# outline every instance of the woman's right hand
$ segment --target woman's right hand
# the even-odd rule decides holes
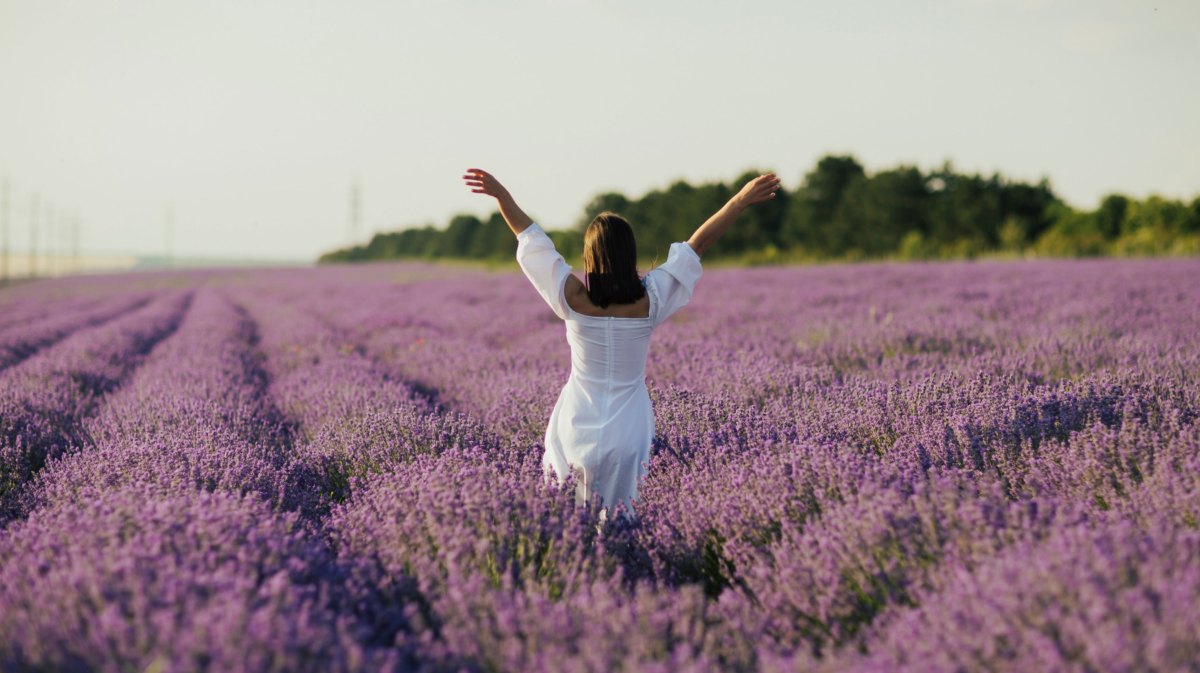
[[[780,186],[780,179],[773,172],[759,176],[747,183],[733,199],[742,206],[753,205],[774,198]]]
[[[481,193],[497,198],[500,213],[513,233],[518,235],[531,225],[533,221],[516,203],[506,188],[491,174],[481,169],[470,167],[462,177],[473,193]]]
[[[467,185],[473,193],[480,193],[489,195],[498,199],[508,195],[506,188],[492,175],[481,169],[473,168],[469,168],[463,178]]]

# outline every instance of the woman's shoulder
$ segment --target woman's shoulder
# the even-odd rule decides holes
[[[703,270],[700,255],[686,242],[676,242],[671,245],[667,259],[661,264],[650,271],[647,275],[648,280],[665,275],[681,280],[685,278],[689,279],[693,277],[698,278]]]
[[[586,297],[586,289],[582,281],[573,273],[569,273],[565,281],[564,289],[564,293],[568,301],[574,308],[575,302],[579,300],[580,296]]]
[[[698,266],[701,264],[701,258],[699,254],[688,241],[679,241],[671,244],[668,254],[668,261],[674,261],[678,263],[691,264]]]
[[[650,294],[648,290],[640,299],[628,304],[612,304],[607,307],[602,308],[593,304],[582,281],[572,274],[568,277],[564,290],[564,294],[568,307],[576,314],[588,317],[611,318],[649,318]]]

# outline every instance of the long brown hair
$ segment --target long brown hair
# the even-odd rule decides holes
[[[646,293],[636,270],[637,255],[635,239],[631,225],[622,216],[606,211],[597,215],[585,230],[583,255],[587,294],[593,304],[602,308],[612,304],[628,304],[638,300]]]

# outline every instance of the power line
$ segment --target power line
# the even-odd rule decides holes
[[[173,207],[169,206],[166,211],[165,222],[165,239],[166,247],[165,266],[172,269],[174,264],[173,255],[174,218]]]
[[[56,213],[54,209],[53,202],[48,202],[45,206],[45,223],[43,227],[45,234],[45,254],[44,256],[47,276],[53,277],[55,273],[56,262],[55,253],[54,242],[56,231]]]
[[[57,266],[59,275],[64,275],[69,272],[68,264],[69,262],[67,255],[69,250],[69,229],[70,225],[69,216],[65,213],[59,213],[57,220],[57,234],[56,238],[57,244]]]
[[[0,254],[0,283],[7,283],[9,276],[9,243],[9,183],[6,176],[0,188],[0,246],[2,250]]]
[[[72,249],[73,271],[77,273],[83,271],[83,262],[81,256],[80,244],[81,226],[80,218],[77,213],[73,218],[72,227]]]
[[[35,191],[31,197],[30,224],[31,237],[30,244],[29,278],[36,278],[37,274],[37,251],[38,228],[39,200],[38,195]]]
[[[349,227],[350,242],[353,246],[359,239],[360,231],[361,197],[360,187],[357,177],[351,184]]]

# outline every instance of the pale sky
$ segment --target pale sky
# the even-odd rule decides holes
[[[84,252],[159,254],[165,249],[165,212],[175,213],[175,255],[307,260],[349,241],[349,191],[355,178],[362,184],[362,235],[447,220],[457,212],[488,214],[495,203],[462,187],[461,170],[475,165],[496,173],[533,217],[549,228],[572,225],[592,195],[613,189],[633,197],[676,180],[729,180],[748,168],[775,169],[789,189],[826,153],[852,153],[871,171],[908,163],[930,170],[949,158],[959,170],[1034,180],[1047,177],[1060,197],[1089,210],[1107,192],[1191,198],[1200,193],[1200,5],[1196,0],[934,0],[914,2],[852,0],[731,2],[644,0],[440,0],[391,2],[0,0],[0,175],[10,182],[13,248],[28,247],[30,198],[35,191],[62,217],[81,217]]]

